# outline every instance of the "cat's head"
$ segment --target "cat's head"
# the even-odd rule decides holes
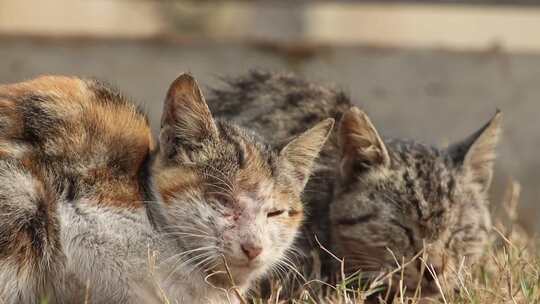
[[[195,80],[190,75],[182,74],[172,84],[166,96],[159,140],[159,151],[152,167],[154,187],[159,199],[150,215],[156,224],[177,246],[174,267],[199,271],[208,276],[209,283],[222,287],[231,286],[230,278],[226,273],[225,260],[236,285],[243,286],[277,264],[291,245],[303,219],[303,206],[300,198],[317,156],[333,126],[333,119],[325,120],[294,139],[281,149],[271,148],[250,131],[230,123],[214,119]]]
[[[500,132],[501,114],[497,113],[485,126],[464,140],[445,149],[439,149],[408,141],[383,141],[365,113],[353,107],[343,117],[338,131],[341,151],[339,179],[331,210],[333,240],[338,253],[345,257],[345,264],[350,272],[361,270],[364,276],[377,275],[382,270],[390,271],[397,268],[397,264],[408,263],[404,272],[405,284],[409,292],[414,292],[420,283],[423,295],[438,292],[433,277],[420,258],[427,258],[426,263],[439,278],[457,271],[461,263],[473,263],[482,253],[486,245],[491,225],[487,195],[491,180],[495,146]],[[415,256],[420,257],[409,263]],[[395,276],[401,276],[401,270]]]

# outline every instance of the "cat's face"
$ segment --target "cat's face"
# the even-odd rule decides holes
[[[340,177],[331,209],[332,231],[335,249],[345,258],[345,263],[349,272],[361,270],[365,277],[375,277],[382,271],[396,270],[398,264],[408,263],[403,272],[407,291],[413,293],[421,285],[423,295],[438,293],[438,288],[432,275],[426,265],[435,273],[441,282],[454,283],[452,275],[459,270],[460,265],[475,262],[482,253],[488,240],[488,233],[491,227],[488,202],[486,192],[490,184],[495,146],[499,132],[500,114],[496,115],[485,127],[464,141],[447,149],[437,149],[412,142],[396,141],[383,142],[365,114],[354,108],[344,115],[339,131],[342,154]],[[403,274],[400,270],[393,276],[397,279]],[[421,259],[427,259],[425,265]]]
[[[278,263],[292,243],[303,218],[303,208],[300,197],[311,170],[313,163],[333,124],[331,120],[322,122],[293,140],[280,151],[276,151],[265,145],[251,133],[237,126],[224,122],[213,120],[200,91],[193,79],[187,75],[182,75],[172,85],[167,98],[160,137],[160,151],[154,165],[153,172],[155,189],[161,198],[158,225],[178,246],[178,251],[172,271],[190,269],[203,272],[209,283],[221,287],[230,287],[231,283],[226,271],[227,265],[237,286],[244,286],[272,266]]]

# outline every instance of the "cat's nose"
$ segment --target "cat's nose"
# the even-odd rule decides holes
[[[261,254],[262,250],[262,247],[251,243],[243,243],[245,244],[241,244],[241,248],[244,253],[248,258],[249,260],[253,260],[254,259]]]

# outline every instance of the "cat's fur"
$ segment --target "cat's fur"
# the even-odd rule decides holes
[[[91,303],[133,303],[144,300],[140,297],[167,297],[171,303],[228,303],[228,297],[236,301],[231,288],[246,292],[251,282],[279,263],[292,242],[303,218],[303,208],[300,197],[317,155],[332,127],[332,119],[322,122],[294,139],[278,152],[251,132],[224,121],[214,120],[194,79],[189,74],[182,74],[171,85],[166,97],[159,140],[154,144],[146,116],[114,89],[100,81],[70,77],[47,76],[20,83],[0,86],[0,299],[5,303],[35,303],[46,298],[49,303],[80,303],[88,295]],[[231,279],[225,271],[230,268]]]
[[[216,116],[232,120],[261,134],[272,143],[279,145],[290,138],[305,126],[328,117],[338,120],[350,106],[349,98],[342,92],[312,83],[290,74],[276,74],[260,70],[255,70],[242,77],[224,78],[225,86],[212,88],[208,100],[209,107]],[[313,175],[310,179],[303,194],[308,216],[303,227],[303,232],[296,245],[299,251],[292,261],[307,279],[310,277],[327,279],[330,273],[318,273],[319,269],[313,269],[312,262],[320,260],[322,270],[329,270],[331,261],[328,255],[320,253],[318,243],[329,244],[330,231],[329,222],[329,208],[333,193],[336,168],[339,166],[339,149],[336,135],[331,135],[322,150]],[[305,283],[297,278],[296,272],[288,270],[293,277],[284,288]]]
[[[315,233],[323,244],[345,260],[346,272],[350,274],[361,270],[364,278],[373,278],[384,272],[396,269],[398,262],[407,261],[426,248],[427,265],[432,265],[438,277],[456,270],[463,259],[467,263],[474,262],[482,252],[486,244],[490,223],[487,194],[491,179],[495,145],[499,134],[501,114],[497,114],[487,125],[462,142],[445,149],[441,149],[406,140],[383,140],[364,113],[351,105],[349,98],[342,92],[331,87],[311,83],[289,74],[278,74],[261,71],[254,71],[240,77],[227,79],[224,87],[212,90],[214,98],[209,98],[209,105],[216,115],[221,115],[253,128],[275,142],[285,139],[304,125],[328,116],[338,119],[345,113],[338,130],[331,135],[321,154],[320,165],[306,188],[307,218],[304,233],[305,239],[312,239]],[[419,284],[425,296],[437,292],[433,277],[417,258],[405,271],[405,282],[408,291],[414,291]],[[311,251],[304,241],[303,251]]]
[[[344,259],[348,273],[361,269],[364,277],[376,277],[382,270],[389,271],[396,269],[397,264],[408,263],[409,267],[395,274],[394,287],[402,275],[407,293],[414,293],[420,285],[423,296],[440,294],[435,278],[448,288],[456,283],[456,272],[476,261],[483,253],[488,242],[491,223],[487,193],[491,182],[495,148],[499,134],[502,115],[498,112],[486,125],[463,141],[442,149],[412,141],[398,140],[383,141],[365,113],[354,107],[344,115],[338,132],[341,144],[341,161],[338,179],[330,214],[332,225],[333,250]],[[413,259],[416,254],[420,258]]]

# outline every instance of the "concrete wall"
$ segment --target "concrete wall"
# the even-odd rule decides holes
[[[219,39],[223,41],[240,40],[260,40],[298,43],[303,42],[343,45],[360,44],[422,48],[444,47],[450,49],[479,50],[495,45],[514,52],[540,52],[540,38],[536,30],[540,27],[540,6],[526,6],[514,5],[528,1],[490,0],[457,0],[411,1],[371,1],[308,1],[192,1],[186,0],[164,1],[89,0],[0,0],[0,33],[51,36],[73,36],[146,38],[165,35],[180,38],[190,37]],[[492,5],[493,1],[497,3],[506,2],[513,5]]]
[[[500,149],[495,190],[500,190],[506,176],[514,176],[523,185],[522,217],[530,229],[538,227],[536,219],[540,217],[539,198],[540,159],[537,155],[540,144],[539,128],[540,124],[540,55],[514,55],[491,51],[471,53],[462,53],[432,50],[408,50],[353,47],[331,48],[287,48],[265,45],[215,43],[206,41],[177,44],[155,41],[67,40],[53,40],[14,38],[0,38],[0,83],[15,82],[41,74],[73,74],[99,77],[113,82],[148,109],[155,128],[160,115],[161,101],[170,82],[182,71],[190,71],[205,85],[219,84],[219,76],[239,74],[253,68],[260,67],[280,71],[293,71],[323,83],[336,84],[348,91],[355,101],[370,113],[374,122],[386,136],[415,138],[429,143],[445,144],[464,137],[481,126],[499,108],[505,113],[504,137]]]

